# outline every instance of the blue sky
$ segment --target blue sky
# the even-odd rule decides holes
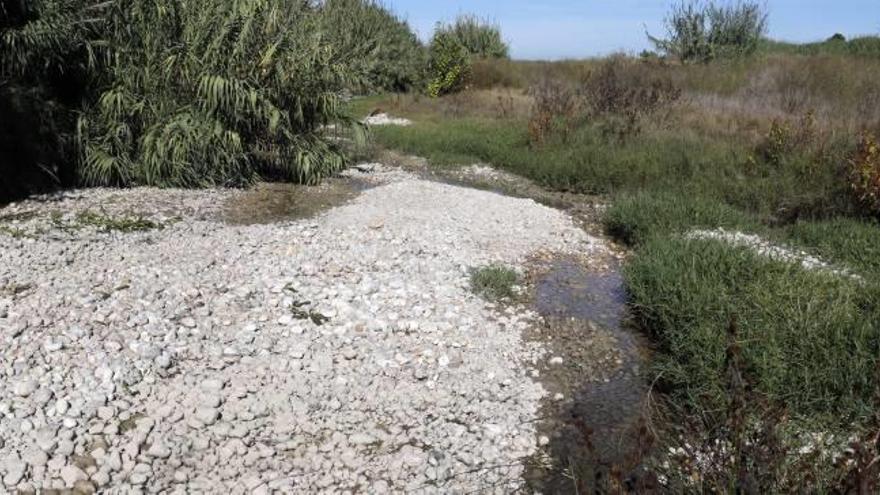
[[[385,0],[386,5],[405,18],[423,38],[429,37],[437,20],[452,20],[458,13],[468,12],[493,19],[501,24],[506,39],[511,43],[514,58],[564,58],[600,55],[622,50],[636,53],[649,46],[643,33],[646,27],[653,34],[663,34],[662,22],[671,0],[510,0],[502,1],[480,0]],[[772,38],[793,41],[813,41],[826,38],[838,31],[848,36],[862,34],[880,34],[880,0],[767,0],[770,16],[770,34]]]

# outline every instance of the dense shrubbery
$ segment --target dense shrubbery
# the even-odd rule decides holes
[[[480,20],[473,16],[461,16],[451,25],[438,24],[430,45],[429,83],[427,89],[428,94],[434,97],[456,92],[464,88],[468,81],[471,71],[472,60],[508,58],[509,47],[503,40],[499,27]]]
[[[767,31],[767,14],[764,5],[750,1],[740,1],[730,4],[719,4],[712,1],[705,4],[690,0],[675,5],[666,20],[667,39],[660,39],[649,35],[650,39],[660,52],[686,62],[706,62],[720,58],[728,58],[753,54],[757,50]]]
[[[436,97],[459,91],[465,87],[470,73],[470,56],[466,48],[462,45],[449,33],[437,30],[430,45],[429,81],[426,92],[431,96]]]
[[[534,101],[529,127],[530,144],[540,145],[552,136],[558,136],[566,143],[574,130],[583,123],[593,123],[598,125],[604,135],[622,141],[639,134],[647,120],[669,111],[681,96],[682,92],[669,78],[632,71],[633,63],[624,57],[617,56],[604,61],[594,70],[589,72],[576,84],[549,78],[545,78],[530,88],[529,93]]]
[[[109,17],[110,61],[106,69],[107,88],[79,124],[79,139],[83,155],[83,178],[90,184],[137,184],[185,186],[240,185],[263,175],[311,183],[342,167],[343,156],[319,136],[317,127],[340,120],[336,93],[351,76],[351,69],[334,61],[335,52],[317,28],[320,21],[317,12],[303,2],[243,0],[232,2],[162,0],[154,2],[136,1],[126,7],[116,6]]]
[[[438,25],[437,34],[451,36],[454,40],[465,48],[470,55],[476,58],[509,58],[509,46],[503,39],[500,27],[488,21],[480,19],[472,15],[462,15],[457,18],[454,23],[447,25]]]
[[[359,77],[355,89],[362,91],[408,91],[420,85],[423,77],[426,60],[426,50],[406,22],[398,18],[386,8],[373,0],[328,0],[323,7],[322,23],[338,53]]]
[[[836,34],[827,40],[820,42],[801,44],[764,40],[761,44],[760,50],[767,53],[795,54],[808,56],[827,55],[844,55],[864,57],[880,57],[880,36],[861,36],[847,40],[843,35]]]
[[[312,183],[342,166],[343,156],[320,132],[323,125],[345,121],[337,103],[341,90],[406,90],[420,84],[424,70],[424,49],[409,27],[372,0],[332,0],[328,2],[265,0],[237,0],[229,2],[167,0],[108,2],[89,0],[45,0],[34,2],[4,0],[0,5],[0,104],[4,117],[0,126],[3,175],[0,198],[27,193],[53,182],[126,185],[133,184],[192,186],[244,184],[260,176]]]

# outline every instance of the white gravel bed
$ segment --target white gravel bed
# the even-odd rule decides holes
[[[468,269],[491,261],[518,264],[539,250],[587,253],[604,249],[600,242],[579,231],[565,214],[526,200],[399,176],[392,182],[367,190],[352,202],[308,221],[242,227],[223,224],[212,214],[233,191],[80,190],[59,202],[45,197],[0,210],[0,216],[29,210],[38,216],[15,221],[16,228],[34,236],[0,236],[0,491],[77,488],[80,492],[255,493],[508,492],[520,482],[521,460],[538,448],[534,422],[545,390],[529,376],[539,359],[548,359],[536,345],[526,345],[519,334],[535,316],[523,310],[499,312],[469,292]],[[159,219],[180,216],[162,228],[133,233],[103,232],[87,228],[60,231],[46,218],[60,206],[67,212],[100,207],[104,212],[139,210],[153,204],[168,206]],[[107,206],[109,197],[118,198],[118,209]]]
[[[412,125],[412,121],[402,118],[393,117],[385,113],[381,113],[369,116],[363,120],[364,124],[375,126],[404,126],[404,127]]]

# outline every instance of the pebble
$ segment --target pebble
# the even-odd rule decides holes
[[[160,441],[155,441],[150,447],[147,451],[147,455],[154,458],[167,459],[171,454],[171,449],[164,444]]]
[[[67,465],[61,469],[60,474],[61,479],[62,479],[67,487],[74,487],[77,482],[88,480],[88,475],[78,467],[74,465]]]
[[[196,409],[195,416],[198,421],[207,426],[213,425],[219,418],[219,412],[216,408],[208,407],[200,407]]]
[[[13,390],[15,394],[20,397],[28,397],[37,390],[38,386],[37,381],[30,379],[25,379],[27,380],[22,380],[16,383]]]

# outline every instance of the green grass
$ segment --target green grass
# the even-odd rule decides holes
[[[640,192],[618,196],[603,218],[605,230],[615,238],[631,246],[641,245],[653,236],[660,234],[678,234],[693,228],[701,228],[754,229],[756,222],[748,215],[728,205],[709,198],[692,197],[671,193],[656,193]]]
[[[471,274],[471,287],[474,292],[492,302],[511,300],[517,295],[514,289],[519,282],[519,276],[516,271],[508,267],[499,265],[490,265],[473,270]]]
[[[733,317],[738,323],[744,359],[756,388],[777,403],[785,404],[794,417],[838,428],[868,417],[872,411],[872,394],[875,384],[874,371],[880,343],[880,290],[876,281],[863,282],[819,271],[807,271],[794,264],[771,261],[744,248],[732,247],[713,240],[688,240],[682,237],[657,235],[643,243],[624,271],[636,316],[644,328],[649,329],[660,348],[653,365],[663,387],[677,401],[706,416],[722,408],[726,392],[725,359],[728,325]]]

